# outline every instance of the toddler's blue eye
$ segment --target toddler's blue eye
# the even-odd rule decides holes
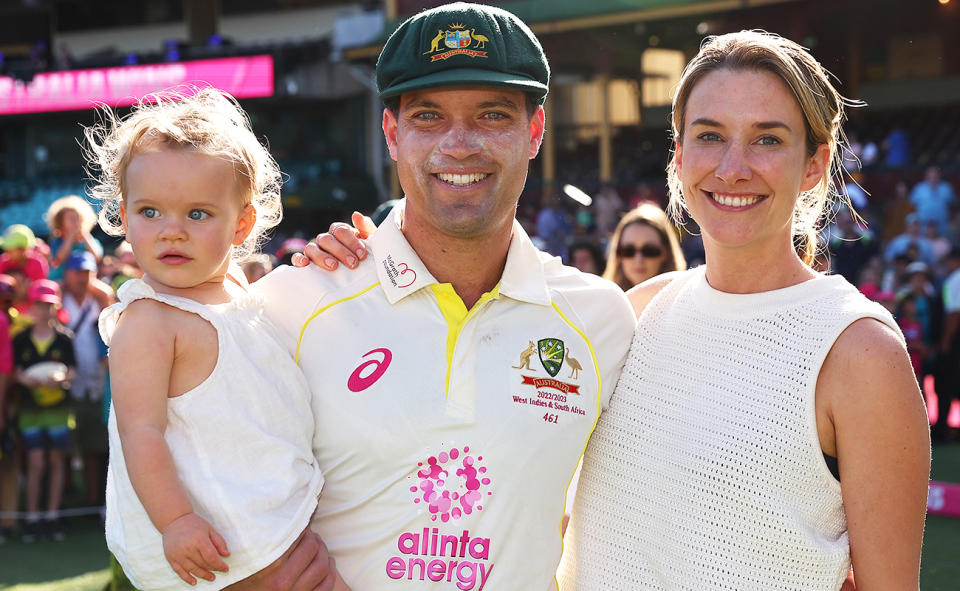
[[[141,210],[141,214],[146,218],[151,219],[155,218],[159,216],[159,211],[154,208],[150,207],[146,207]]]
[[[209,213],[205,211],[196,209],[190,211],[189,216],[191,220],[199,221],[205,219],[209,217]]]

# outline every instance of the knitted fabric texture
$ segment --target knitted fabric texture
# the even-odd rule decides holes
[[[603,413],[587,448],[558,578],[561,590],[741,590],[745,589],[838,590],[849,568],[849,544],[840,487],[825,465],[817,434],[814,402],[817,377],[827,353],[842,331],[859,318],[874,317],[900,333],[888,311],[868,300],[840,276],[823,276],[786,288],[763,293],[739,295],[715,291],[706,281],[704,267],[680,273],[653,299],[641,316],[626,366],[607,410]]]

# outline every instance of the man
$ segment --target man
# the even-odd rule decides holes
[[[917,218],[921,223],[936,222],[939,227],[940,233],[946,236],[950,235],[950,228],[949,223],[956,204],[956,198],[952,186],[946,181],[941,179],[941,172],[938,166],[931,166],[926,169],[924,180],[918,183],[911,192],[910,200],[916,208]]]
[[[577,272],[536,250],[514,217],[530,159],[536,156],[542,137],[549,68],[538,41],[524,24],[503,9],[456,3],[420,13],[403,23],[387,42],[377,65],[385,137],[406,197],[368,241],[371,254],[355,270],[281,269],[256,283],[317,397],[316,455],[327,480],[312,527],[327,543],[345,580],[356,589],[551,589],[560,553],[566,490],[600,411],[613,390],[633,332],[634,316],[625,296],[609,282]]]
[[[101,311],[111,303],[112,295],[94,287],[99,282],[96,277],[97,263],[93,254],[87,251],[76,251],[69,255],[63,265],[63,306],[69,317],[67,326],[73,334],[74,355],[76,362],[76,372],[71,388],[72,408],[76,424],[74,433],[76,446],[83,458],[86,499],[89,506],[102,506],[106,480],[106,462],[108,450],[106,425],[103,419],[102,399],[106,384],[106,347],[100,338],[97,322]]]
[[[893,261],[897,256],[908,253],[911,247],[916,248],[919,259],[929,265],[936,264],[935,255],[932,246],[927,239],[923,236],[919,218],[916,213],[909,213],[905,219],[905,232],[891,239],[884,252],[884,259],[889,262]]]
[[[936,390],[938,398],[938,419],[932,430],[932,440],[936,443],[947,442],[949,431],[947,420],[953,399],[960,398],[960,245],[955,245],[948,254],[946,260],[948,274],[943,283],[942,291],[945,319],[940,345],[939,371],[936,376]]]

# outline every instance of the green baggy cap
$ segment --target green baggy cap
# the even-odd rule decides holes
[[[380,99],[385,99],[409,92],[440,87],[476,85],[514,88],[528,93],[536,104],[543,104],[548,91],[549,67],[541,45],[530,29],[515,15],[496,7],[458,2],[422,12],[404,21],[388,39],[377,62],[376,71]]]

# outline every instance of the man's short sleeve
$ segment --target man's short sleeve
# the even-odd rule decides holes
[[[314,267],[296,268],[284,265],[277,268],[251,285],[251,291],[263,297],[265,311],[269,319],[279,330],[279,337],[284,347],[294,356],[301,329],[315,309],[317,303],[322,297],[325,291],[321,281],[322,274],[327,272]]]
[[[583,274],[581,278],[586,284],[579,289],[563,289],[563,297],[575,311],[594,350],[601,377],[601,407],[606,408],[621,373],[633,337],[636,321],[632,307],[622,290],[611,282],[597,277]]]

